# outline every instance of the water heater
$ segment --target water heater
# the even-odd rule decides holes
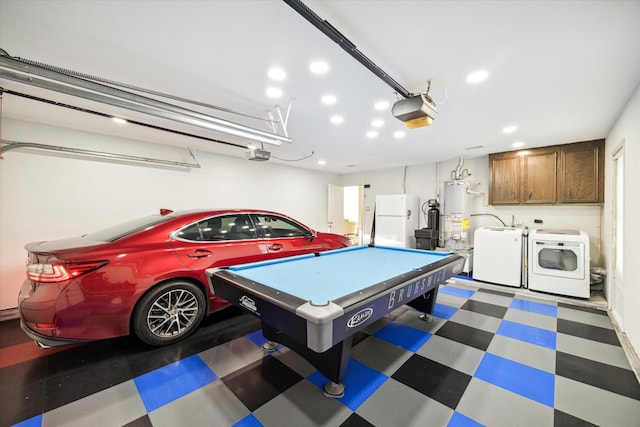
[[[471,219],[471,196],[467,191],[470,185],[466,180],[458,179],[444,182],[444,188],[443,213],[441,226],[443,233],[443,248],[450,250],[464,250],[471,249],[473,245],[473,229]]]

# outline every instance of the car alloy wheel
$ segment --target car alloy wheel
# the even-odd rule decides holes
[[[205,300],[202,291],[195,285],[188,282],[177,281],[163,284],[151,289],[141,300],[135,313],[134,320],[134,329],[137,336],[147,344],[158,346],[165,345],[181,340],[195,330],[204,316],[205,310]]]

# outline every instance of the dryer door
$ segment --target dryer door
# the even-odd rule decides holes
[[[584,258],[585,256],[584,243],[578,242],[565,242],[538,240],[532,240],[532,252],[530,255],[533,273],[537,274],[574,279],[584,279],[586,274]]]

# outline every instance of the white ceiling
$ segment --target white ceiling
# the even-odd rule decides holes
[[[512,150],[512,142],[523,141],[526,148],[604,138],[640,81],[640,1],[399,1],[304,1],[307,6],[356,45],[357,49],[412,93],[424,92],[431,80],[430,94],[438,106],[438,115],[431,126],[408,130],[400,141],[391,135],[405,126],[390,113],[373,109],[376,100],[396,101],[393,90],[282,1],[38,1],[0,0],[0,47],[13,55],[262,117],[278,103],[285,114],[292,99],[287,131],[294,142],[278,147],[265,146],[275,163],[309,157],[289,164],[297,167],[343,173],[426,163]],[[128,125],[118,126],[101,118],[5,94],[3,104],[3,116],[48,123],[243,157],[246,150]],[[268,130],[267,122],[190,106],[222,118]],[[331,68],[321,78],[309,72],[309,63],[322,58]],[[44,95],[36,89],[0,78],[0,86],[22,92]],[[270,81],[266,71],[275,65],[284,69],[288,75],[282,83]],[[468,73],[482,69],[490,74],[485,82],[474,85],[466,83]],[[196,128],[189,132],[242,144],[249,143]],[[365,136],[375,118],[385,121],[374,140]],[[276,101],[265,94],[268,86],[279,86],[285,94]],[[319,100],[325,92],[337,96],[337,104],[325,107]],[[44,93],[48,97],[83,106],[85,101]],[[330,124],[329,117],[340,113],[345,121],[339,126]],[[519,128],[512,135],[501,132],[509,124]]]

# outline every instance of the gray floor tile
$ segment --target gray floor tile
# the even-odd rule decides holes
[[[556,359],[555,361],[555,351],[548,348],[499,335],[495,335],[487,349],[487,352],[542,370],[555,374]]]
[[[503,319],[535,327],[550,330],[555,332],[557,327],[557,320],[555,317],[547,316],[536,313],[520,310],[510,308],[505,315]]]
[[[464,373],[470,375],[474,374],[484,354],[481,350],[439,336],[433,335],[416,353],[427,358]]]
[[[180,398],[149,413],[149,417],[155,427],[196,426],[211,426],[228,427],[248,415],[249,411],[233,393],[226,387],[222,381],[218,380]]]
[[[513,299],[512,297],[503,296],[484,292],[477,292],[468,300],[473,300],[487,303],[501,306],[505,307],[509,307]]]
[[[130,380],[45,413],[42,420],[42,427],[63,426],[96,427],[122,425],[134,420],[144,415],[146,411],[133,380]]]
[[[440,304],[447,305],[453,307],[459,308],[468,300],[465,298],[460,298],[455,296],[442,293],[439,293],[437,297],[437,303]]]
[[[556,339],[557,351],[571,354],[626,369],[631,369],[630,363],[627,359],[622,347],[616,346],[571,335],[558,333]]]
[[[446,320],[436,317],[430,316],[428,320],[424,320],[420,318],[421,313],[412,309],[395,319],[395,323],[401,324],[426,332],[434,334],[442,325],[446,323]]]
[[[501,319],[479,313],[466,310],[459,310],[448,320],[455,322],[493,333],[496,332],[501,322]]]
[[[623,396],[576,381],[559,376],[556,378],[555,393],[555,405],[557,409],[574,416],[600,426],[623,427],[638,427],[640,418],[640,401]]]
[[[271,355],[303,377],[307,377],[317,370],[314,366],[301,356],[292,350],[286,347],[282,346],[275,352]]]
[[[338,426],[351,415],[351,410],[335,399],[324,397],[318,387],[307,380],[303,380],[268,402],[252,413],[264,427],[301,426],[309,427],[316,426]]]
[[[410,358],[413,353],[402,348],[391,344],[387,342],[371,336],[356,345],[351,352],[351,357],[380,372],[390,377],[404,362]]]
[[[446,426],[453,412],[450,408],[418,392],[395,380],[390,377],[356,412],[364,419],[376,426],[401,426],[405,427]]]
[[[587,324],[603,328],[614,329],[611,321],[607,314],[599,314],[578,310],[576,310],[564,307],[558,307],[558,318]]]
[[[530,427],[553,426],[554,409],[473,377],[457,407],[456,411],[487,426],[506,427],[516,426],[521,427]]]
[[[218,377],[223,377],[245,366],[263,358],[267,354],[264,350],[245,337],[241,337],[199,353],[200,358],[209,366]]]

